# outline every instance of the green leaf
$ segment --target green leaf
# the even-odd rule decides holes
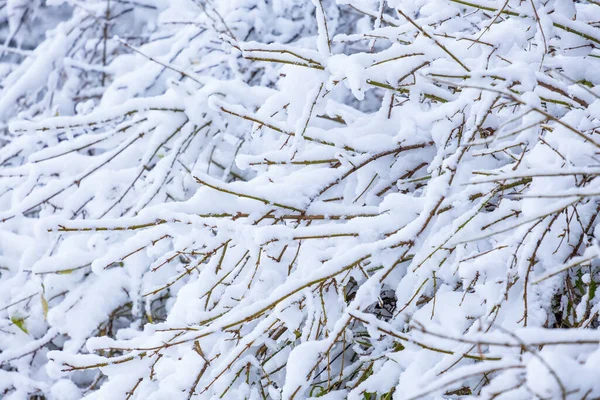
[[[25,318],[21,317],[15,315],[11,317],[11,322],[17,326],[20,330],[27,334],[29,334],[25,324]]]
[[[44,315],[44,319],[46,322],[48,313],[49,308],[48,303],[45,297],[45,288],[43,284],[42,283],[42,288],[41,301]]]
[[[57,271],[57,274],[70,274],[75,270],[73,269],[68,269],[66,270],[61,270]]]
[[[396,341],[395,343],[394,341],[394,351],[397,352],[401,351],[405,349],[404,345],[400,342]]]
[[[320,386],[313,386],[310,392],[310,397],[321,397],[327,394],[327,390],[324,387]]]

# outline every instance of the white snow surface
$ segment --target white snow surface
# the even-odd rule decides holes
[[[0,400],[151,399],[359,399],[600,399],[600,303],[596,292],[600,276],[600,137],[600,5],[597,1],[541,0],[11,0],[0,2]]]

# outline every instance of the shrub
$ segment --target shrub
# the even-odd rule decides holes
[[[450,397],[591,399],[600,396],[597,281],[599,248],[594,237],[600,205],[594,180],[598,174],[600,53],[599,2],[552,1],[375,0],[73,1],[60,2],[8,1],[9,23],[23,6],[64,20],[30,49],[23,50],[16,35],[3,48],[0,108],[4,121],[0,166],[0,390],[6,398],[66,399],[293,398],[406,399]],[[47,28],[21,16],[36,33]]]

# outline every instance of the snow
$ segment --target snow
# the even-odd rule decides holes
[[[0,12],[0,299],[0,398],[5,399],[313,399],[576,399],[600,397],[597,373],[600,352],[598,280],[600,276],[598,157],[599,95],[597,4],[571,1],[392,0],[64,1],[10,0]]]

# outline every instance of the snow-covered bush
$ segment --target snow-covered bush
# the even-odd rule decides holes
[[[597,176],[600,172],[600,51],[600,3],[566,0],[175,0],[7,1],[0,89],[0,292],[0,399],[303,399],[415,399],[419,398],[584,399],[600,398],[600,347],[598,287],[600,247],[595,238],[600,206]]]

